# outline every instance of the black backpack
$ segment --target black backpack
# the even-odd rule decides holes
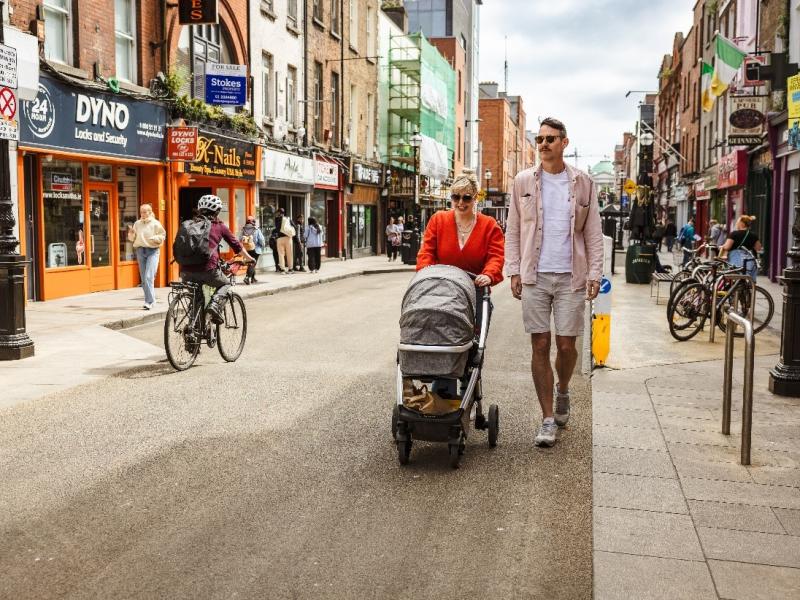
[[[181,224],[173,244],[173,257],[180,266],[195,265],[205,265],[211,257],[211,251],[209,238],[212,222],[208,219],[202,216],[201,218],[185,220]]]

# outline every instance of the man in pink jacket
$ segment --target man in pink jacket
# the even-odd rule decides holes
[[[522,171],[515,177],[506,230],[505,271],[510,278],[513,297],[522,300],[523,320],[526,332],[531,334],[533,381],[543,414],[543,422],[534,440],[537,446],[554,446],[558,427],[568,424],[570,410],[569,383],[577,361],[576,337],[583,334],[585,301],[593,299],[598,295],[603,265],[603,241],[597,194],[593,181],[587,174],[564,163],[563,154],[569,142],[564,124],[552,117],[542,121],[536,141],[541,159],[541,166]],[[554,374],[550,362],[551,332],[551,313],[554,321],[557,352],[555,367],[558,376],[557,390],[554,385]],[[556,398],[555,411],[553,406],[554,394]]]

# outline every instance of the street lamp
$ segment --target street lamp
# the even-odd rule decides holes
[[[782,283],[784,287],[783,298],[783,317],[781,332],[781,342],[779,363],[771,369],[768,387],[772,393],[783,396],[800,397],[800,339],[797,334],[800,323],[798,316],[800,312],[800,189],[794,189],[794,223],[792,229],[793,245],[787,254],[793,265],[783,270]]]
[[[0,143],[0,308],[0,360],[17,360],[33,356],[34,352],[33,342],[26,333],[24,285],[24,270],[27,262],[24,256],[19,255],[16,249],[19,243],[14,234],[15,220],[11,195],[10,178],[9,143],[4,138]],[[0,25],[0,45],[4,42],[3,27]],[[0,0],[0,16],[4,11],[4,2]]]
[[[489,188],[489,184],[492,178],[492,174],[491,170],[487,168],[484,174],[486,182],[486,194],[488,197]]]
[[[411,146],[414,148],[414,163],[415,175],[414,198],[414,202],[415,206],[418,206],[420,202],[419,197],[419,187],[420,182],[419,175],[419,149],[422,143],[422,136],[416,130],[410,139]]]

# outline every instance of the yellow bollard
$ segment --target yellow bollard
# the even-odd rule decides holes
[[[611,281],[604,276],[601,281],[600,290],[599,294],[592,304],[592,355],[595,366],[605,366],[610,350],[611,316]]]

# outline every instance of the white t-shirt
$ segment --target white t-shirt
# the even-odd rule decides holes
[[[542,170],[541,198],[543,215],[542,232],[542,244],[538,267],[538,272],[555,273],[572,273],[572,246],[571,223],[570,184],[569,176],[566,170],[559,174],[551,174]]]

